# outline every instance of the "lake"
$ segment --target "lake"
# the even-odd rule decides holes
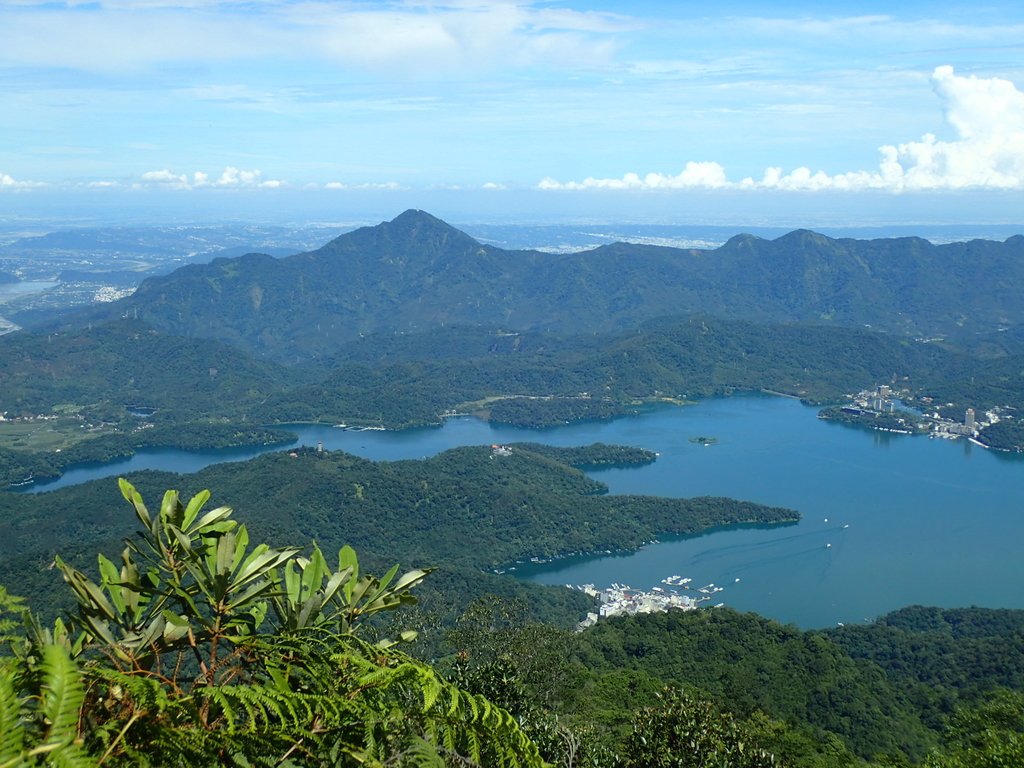
[[[720,530],[696,537],[663,541],[627,555],[568,559],[541,565],[519,565],[517,575],[546,584],[625,583],[641,589],[660,585],[661,579],[675,574],[724,587],[714,601],[809,628],[864,621],[907,604],[1024,608],[1024,571],[1018,563],[1024,535],[1024,457],[995,453],[969,443],[868,431],[818,420],[817,410],[790,399],[762,396],[714,399],[689,407],[651,407],[638,415],[607,422],[587,422],[538,431],[494,426],[469,418],[451,419],[442,427],[402,431],[347,431],[325,426],[293,426],[301,444],[351,452],[375,460],[422,458],[459,445],[527,441],[576,446],[599,441],[645,447],[661,454],[653,465],[593,472],[612,492],[677,496],[720,495],[795,508],[804,516],[797,526]],[[79,467],[35,492],[148,468],[190,473],[216,461],[247,459],[263,450],[185,452],[160,449],[141,451],[134,458],[100,467]],[[697,436],[715,437],[714,446],[691,442]]]

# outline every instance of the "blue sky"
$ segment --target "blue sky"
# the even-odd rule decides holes
[[[474,216],[676,219],[793,223],[835,218],[874,220],[922,217],[1016,223],[1024,217],[1024,10],[1019,2],[583,2],[382,2],[158,0],[75,2],[0,1],[0,215],[99,215],[104,209],[194,216],[374,215],[413,206]]]

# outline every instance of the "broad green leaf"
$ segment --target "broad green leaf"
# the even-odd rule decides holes
[[[112,604],[119,614],[125,614],[125,604],[122,595],[122,591],[119,587],[120,575],[114,563],[107,558],[102,554],[98,554],[98,565],[101,578],[101,585],[106,591]]]
[[[125,563],[120,570],[121,592],[121,598],[127,612],[133,622],[138,621],[140,614],[140,598],[141,586],[138,569],[128,554],[128,549],[123,556]]]
[[[322,617],[322,612],[323,602],[317,594],[310,597],[301,604],[301,608],[296,617],[296,624],[295,629],[305,629],[317,623]]]
[[[356,583],[359,577],[359,568],[357,555],[350,545],[344,545],[339,552],[338,563],[338,571],[348,568],[352,570],[352,576],[350,580],[345,583],[345,587],[346,599],[350,605],[352,602],[352,597]]]
[[[328,571],[327,563],[319,547],[314,542],[312,554],[305,565],[300,565],[302,572],[302,595],[303,599],[318,591],[323,581],[324,576]]]
[[[296,561],[292,560],[284,564],[283,568],[285,591],[285,597],[290,604],[298,604],[301,598],[301,576],[296,569]]]
[[[97,617],[90,615],[86,615],[82,620],[85,625],[86,631],[95,639],[103,642],[110,646],[115,648],[118,644],[110,630],[108,622],[102,620]]]
[[[294,548],[287,548],[282,550],[270,549],[261,543],[250,555],[242,565],[231,588],[237,589],[256,578],[266,576],[270,570],[289,560],[298,551]]]
[[[211,494],[209,490],[202,490],[191,498],[185,509],[181,526],[183,530],[188,531],[200,511],[210,498]]]
[[[217,539],[215,563],[211,569],[212,573],[217,576],[225,576],[231,573],[231,569],[236,553],[236,534],[232,532],[226,532]],[[244,542],[237,542],[238,546],[244,547]],[[244,534],[244,526],[239,533]]]
[[[80,607],[91,613],[100,613],[110,620],[115,620],[115,611],[100,588],[81,572],[66,564],[58,555],[55,559],[55,563],[65,579],[77,596]]]
[[[430,574],[435,569],[431,568],[429,569],[416,569],[409,571],[402,575],[392,588],[392,592],[397,593],[409,589],[418,584]]]
[[[382,592],[385,590],[397,573],[400,565],[396,563],[384,576],[379,579],[379,585],[378,590]]]
[[[351,578],[352,572],[350,568],[346,568],[331,575],[326,584],[323,590],[323,600],[325,604],[329,602],[333,599],[339,588],[343,586],[347,580]]]
[[[164,611],[162,614],[163,618],[166,623],[163,629],[163,638],[166,642],[173,643],[183,638],[187,635],[190,628],[190,624],[187,617],[177,615],[170,611]]]
[[[153,618],[142,632],[136,634],[130,644],[133,650],[143,650],[151,648],[157,645],[158,641],[164,638],[167,625],[166,618],[162,614]]]
[[[236,598],[227,606],[230,611],[243,610],[256,598],[270,590],[275,586],[273,582],[269,580],[265,580],[252,585]]]
[[[141,496],[131,483],[124,478],[118,478],[118,482],[122,495],[133,507],[141,523],[148,529],[152,527],[152,519],[145,505]]]
[[[236,540],[229,573],[235,574],[244,557],[249,544],[249,537],[247,527],[241,524],[235,534]],[[266,545],[258,545],[254,550],[259,550],[261,546],[266,548]]]
[[[224,519],[229,517],[234,511],[229,507],[225,506],[221,506],[203,515],[195,525],[191,531],[197,534],[206,533],[208,528],[214,524],[224,521]],[[235,526],[232,520],[231,527]]]
[[[269,611],[270,605],[267,600],[254,602],[250,608],[249,613],[252,619],[252,626],[257,632],[263,624]]]
[[[193,546],[193,541],[191,537],[185,533],[175,525],[168,525],[167,528],[176,541],[181,549],[185,552],[189,552]]]
[[[162,500],[160,512],[160,517],[162,521],[180,527],[183,514],[179,501],[178,492],[174,490],[169,490],[165,492]]]

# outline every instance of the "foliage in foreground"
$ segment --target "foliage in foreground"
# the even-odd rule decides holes
[[[343,547],[333,568],[317,547],[305,558],[293,548],[250,547],[246,528],[235,523],[227,506],[204,512],[208,491],[183,504],[173,490],[165,494],[159,511],[151,512],[131,484],[121,480],[121,489],[144,529],[125,548],[120,569],[101,554],[98,582],[58,559],[57,564],[76,596],[78,616],[45,629],[26,614],[28,633],[7,638],[14,653],[0,668],[0,726],[3,730],[2,768],[31,765],[43,760],[55,765],[263,765],[322,766],[447,765],[542,766],[538,751],[509,714],[480,696],[462,691],[385,640],[374,644],[356,636],[365,619],[412,601],[409,591],[428,574],[420,569],[399,576],[397,566],[381,579],[361,574],[354,551]]]

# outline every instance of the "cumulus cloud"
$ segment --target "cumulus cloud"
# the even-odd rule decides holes
[[[287,186],[287,182],[281,180],[263,179],[261,170],[244,170],[228,165],[218,178],[212,179],[209,174],[201,171],[194,172],[190,178],[187,174],[177,174],[167,169],[145,172],[139,177],[139,181],[132,185],[135,189],[150,188],[189,190],[207,188],[261,189],[275,189]]]
[[[619,178],[587,178],[582,181],[560,182],[551,178],[544,178],[537,187],[547,190],[584,190],[588,189],[643,190],[704,188],[767,189],[797,191],[835,190],[840,191],[879,190],[895,192],[932,190],[987,189],[1024,189],[1024,93],[1007,79],[957,75],[949,65],[935,68],[931,79],[936,95],[942,100],[947,122],[956,138],[944,141],[929,133],[914,141],[878,147],[881,158],[877,168],[833,174],[801,166],[787,173],[780,167],[767,167],[759,180],[749,176],[737,182],[728,180],[724,166],[716,162],[688,162],[679,175],[649,173],[644,176],[630,172]]]
[[[156,187],[180,189],[186,189],[190,187],[187,175],[177,175],[166,169],[162,170],[144,172],[140,177],[140,181],[133,186],[138,187]]]
[[[713,188],[722,188],[730,186],[726,176],[724,167],[715,162],[691,162],[687,163],[682,172],[677,175],[649,173],[642,177],[635,173],[628,173],[620,178],[608,178],[604,179],[589,177],[580,182],[561,183],[549,178],[542,180],[538,186],[542,189],[566,189],[573,190],[596,189],[623,190]]]
[[[217,180],[210,182],[206,174],[196,173],[194,181],[195,186],[229,187],[236,188],[240,187],[277,188],[281,186],[282,182],[278,180],[263,180],[260,170],[242,170],[228,165]]]
[[[42,182],[22,180],[18,180],[7,174],[0,172],[0,190],[5,190],[9,191],[16,190],[22,190],[34,188],[38,188],[48,186]]]

